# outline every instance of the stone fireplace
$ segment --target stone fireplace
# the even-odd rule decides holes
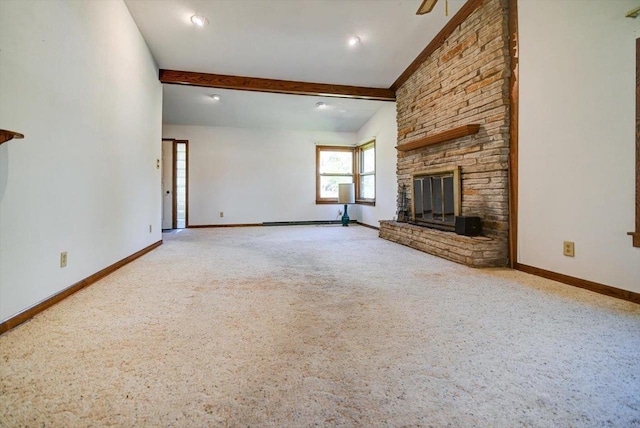
[[[398,202],[404,199],[408,213],[397,213],[404,221],[390,220],[381,222],[380,237],[474,267],[503,266],[508,264],[509,202],[509,68],[507,6],[505,0],[485,0],[420,66],[396,91],[398,131],[397,162]],[[483,236],[472,237],[455,234],[452,226],[456,215],[481,217]],[[445,196],[451,190],[454,196]]]

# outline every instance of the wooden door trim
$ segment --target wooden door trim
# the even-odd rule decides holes
[[[185,144],[185,228],[189,228],[189,147],[188,140],[182,140]]]
[[[632,245],[635,247],[640,247],[640,38],[636,38],[636,113],[635,134],[636,138],[635,151],[635,181],[636,185],[635,198],[635,231],[627,233],[633,237]]]
[[[172,142],[171,146],[172,158],[172,185],[171,189],[172,197],[173,198],[174,191],[173,184],[174,180],[173,177],[175,174],[174,168],[175,163],[174,152],[175,143],[176,139],[174,138],[162,138],[162,142]],[[162,163],[163,167],[161,179],[162,195],[161,204],[161,210],[164,215],[164,205],[165,189],[162,183],[163,178],[164,180],[164,157]],[[173,214],[173,201],[172,204],[172,217],[171,228],[174,229],[174,224],[173,222],[175,218]],[[161,223],[161,229],[163,229],[164,221],[164,217]],[[164,144],[161,148],[162,155],[164,153]]]
[[[518,138],[519,124],[519,45],[517,0],[509,0],[508,7],[509,43],[510,67],[511,75],[509,85],[510,108],[509,111],[509,164],[509,259],[510,267],[513,269],[518,262],[518,247],[517,243],[518,239],[518,164],[519,142]]]
[[[176,179],[177,147],[177,140],[174,140],[172,146],[172,207],[172,229],[177,229],[177,203],[176,190],[177,188],[176,183]]]

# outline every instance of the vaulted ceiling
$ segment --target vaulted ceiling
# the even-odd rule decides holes
[[[432,12],[426,15],[415,15],[422,0],[124,0],[148,45],[159,67],[165,69],[284,80],[381,88],[389,88],[463,4],[465,0],[448,0],[448,17],[445,13],[446,0],[440,0]],[[356,100],[310,96],[271,94],[229,90],[165,85],[163,119],[165,123],[198,125],[297,129],[356,132],[379,108],[384,101]],[[208,25],[200,28],[191,22],[192,15],[202,15],[208,19]],[[347,40],[355,35],[361,42],[351,47]],[[325,108],[316,109],[317,102],[326,102]],[[211,94],[219,94],[220,100],[211,99]]]

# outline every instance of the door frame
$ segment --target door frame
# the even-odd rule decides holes
[[[189,228],[189,201],[188,197],[189,193],[189,177],[188,179],[189,171],[189,150],[188,140],[183,140],[173,139],[173,160],[172,167],[173,183],[172,193],[173,191],[172,200],[172,225],[173,229],[177,229],[177,182],[176,178],[177,166],[177,144],[185,144],[185,228]]]
[[[172,196],[172,229],[177,229],[177,182],[176,178],[177,166],[177,144],[185,144],[185,228],[189,228],[189,145],[189,141],[180,139],[170,138],[163,138],[162,141],[172,141],[172,190],[171,188]]]

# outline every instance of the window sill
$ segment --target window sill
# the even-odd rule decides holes
[[[320,204],[320,205],[324,204],[343,205],[345,205],[340,203],[339,203],[337,199],[335,200],[316,200],[315,204]],[[357,201],[353,204],[348,204],[351,205],[358,205],[375,206],[375,201]]]

